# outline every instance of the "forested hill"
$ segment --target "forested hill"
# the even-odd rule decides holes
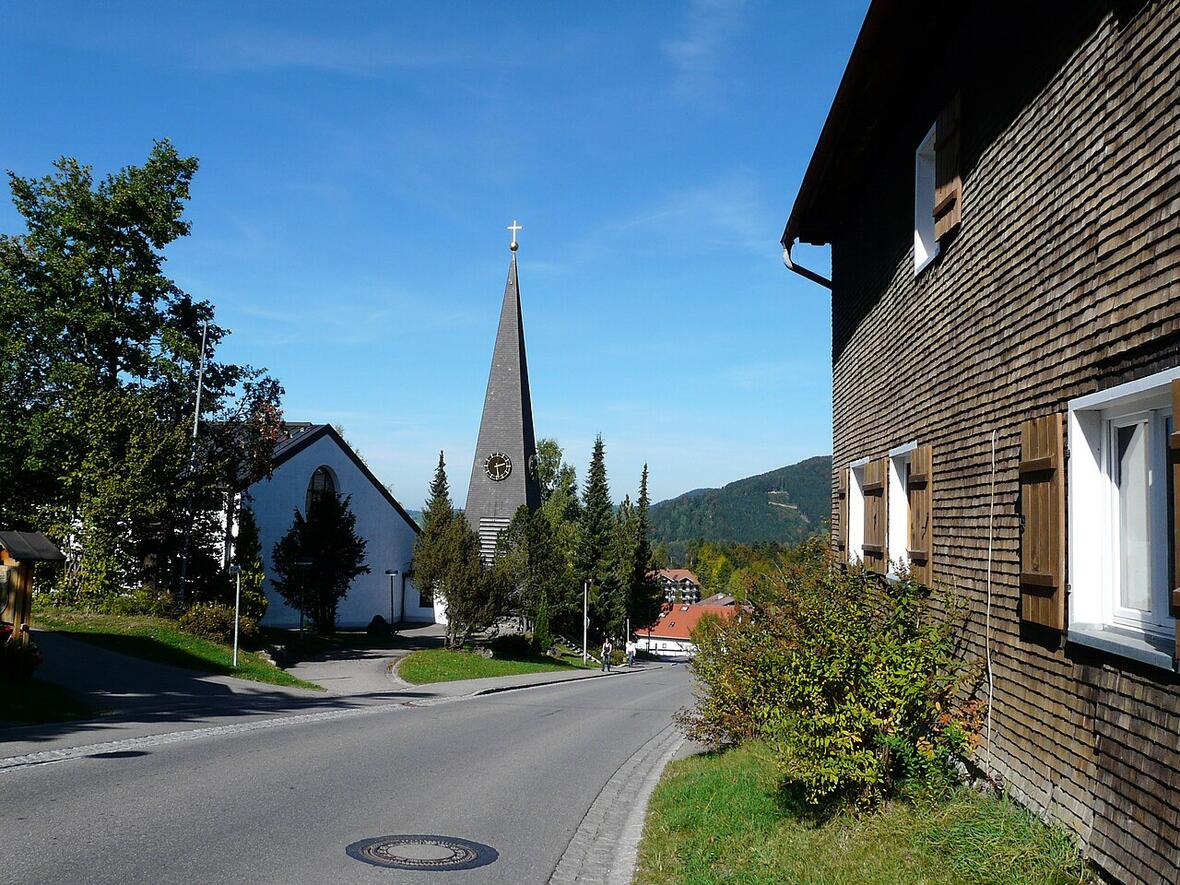
[[[702,540],[751,544],[768,541],[796,543],[823,529],[823,521],[829,517],[831,504],[831,456],[819,456],[760,475],[738,480],[718,489],[698,489],[653,505],[649,513],[653,542],[663,541],[671,548],[678,541]]]

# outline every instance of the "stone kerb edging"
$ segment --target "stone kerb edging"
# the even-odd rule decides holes
[[[671,723],[653,737],[620,766],[591,805],[549,879],[550,885],[623,885],[633,879],[648,804],[663,770],[686,740],[675,724]]]

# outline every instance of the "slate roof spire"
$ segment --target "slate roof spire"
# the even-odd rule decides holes
[[[497,536],[522,504],[535,510],[540,504],[540,491],[536,468],[536,449],[518,277],[516,232],[522,228],[514,221],[512,227],[511,256],[471,476],[465,513],[470,525],[480,536],[483,555],[489,561],[493,557]]]

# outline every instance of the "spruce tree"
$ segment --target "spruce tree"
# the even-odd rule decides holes
[[[296,508],[292,527],[273,547],[272,560],[276,574],[273,585],[290,607],[305,612],[320,633],[334,633],[337,608],[358,575],[371,573],[365,562],[366,541],[356,533],[356,515],[350,510],[351,497],[326,494],[313,501],[306,518]],[[301,560],[308,560],[311,565],[299,566]]]
[[[648,514],[650,503],[648,488],[648,467],[645,463],[642,473],[639,496],[635,518],[635,541],[633,550],[629,612],[634,630],[654,623],[663,601],[663,595],[653,573],[655,566],[655,558],[650,544]]]
[[[440,451],[439,463],[430,486],[430,496],[425,509],[423,530],[415,540],[414,549],[414,561],[415,583],[422,590],[432,589],[436,592],[441,591],[453,558],[452,543],[454,539],[451,527],[456,518],[449,493],[449,485],[446,474],[444,453]]]
[[[602,436],[597,435],[583,492],[576,562],[576,567],[580,577],[600,583],[607,575],[610,563],[611,543],[615,519],[608,485]]]

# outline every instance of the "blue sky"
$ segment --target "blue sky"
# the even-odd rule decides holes
[[[829,304],[825,291],[785,271],[777,242],[868,1],[687,0],[681,3],[311,3],[93,4],[5,3],[0,16],[0,81],[6,85],[0,166],[23,175],[44,175],[57,155],[74,155],[101,173],[145,159],[154,138],[165,137],[201,161],[191,204],[192,236],[169,249],[168,271],[186,291],[215,303],[219,322],[233,330],[219,357],[266,367],[285,384],[288,419],[335,422],[406,506],[421,506],[439,449],[445,449],[455,499],[465,496],[508,259],[506,226],[516,217],[523,226],[519,261],[537,434],[558,438],[581,476],[596,433],[603,433],[613,494],[633,493],[646,460],[655,499],[726,482],[831,450]],[[6,197],[0,207],[0,231],[17,232],[20,224]],[[817,251],[807,259],[822,270],[827,258]]]

